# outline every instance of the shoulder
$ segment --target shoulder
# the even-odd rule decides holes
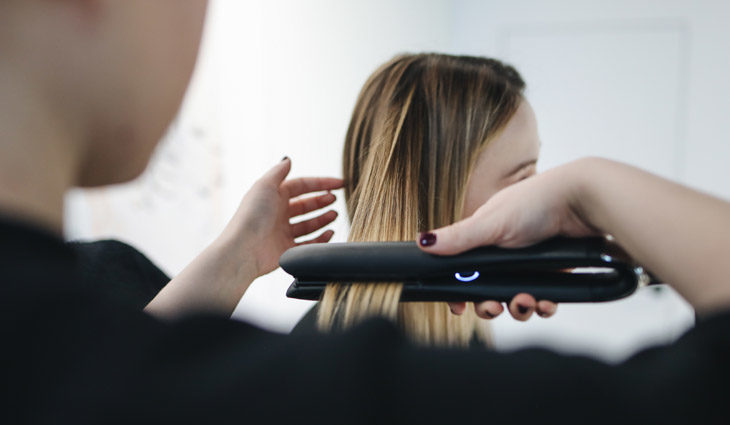
[[[171,279],[156,264],[140,251],[130,245],[118,240],[99,240],[88,242],[69,242],[68,244],[75,252],[78,259],[77,264],[83,280],[90,285],[98,287],[123,301],[132,303],[136,307],[144,307]]]

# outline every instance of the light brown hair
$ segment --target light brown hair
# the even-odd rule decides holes
[[[447,225],[461,219],[466,186],[479,153],[509,120],[521,103],[524,82],[516,70],[494,59],[436,54],[400,55],[380,67],[367,81],[358,98],[346,136],[343,157],[343,172],[348,213],[351,221],[349,241],[395,241],[414,240],[419,232]],[[381,316],[396,320],[413,340],[426,345],[466,346],[475,338],[488,342],[488,330],[470,309],[462,317],[451,314],[445,302],[399,302],[402,284],[395,282],[390,284],[328,284],[319,305],[318,326],[322,331],[349,327],[368,317]]]

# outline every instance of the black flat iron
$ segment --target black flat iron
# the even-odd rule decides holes
[[[557,302],[599,302],[619,299],[630,295],[640,286],[656,282],[622,250],[614,243],[603,237],[590,238],[554,238],[529,247],[514,249],[494,247],[482,247],[454,256],[435,256],[421,251],[414,242],[368,242],[313,244],[296,247],[285,252],[280,259],[281,267],[296,278],[287,291],[287,297],[318,301],[327,283],[354,283],[403,282],[401,301],[476,301],[485,300],[510,301],[516,294],[524,292],[541,299]]]

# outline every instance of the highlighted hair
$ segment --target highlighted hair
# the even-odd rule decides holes
[[[358,98],[346,136],[343,158],[343,173],[348,212],[351,222],[349,241],[394,241],[415,240],[419,232],[448,225],[461,219],[467,183],[479,153],[509,120],[521,102],[525,83],[513,68],[493,59],[435,54],[400,55],[382,66],[368,79]],[[451,314],[445,302],[399,302],[403,284],[394,282],[386,284],[329,284],[323,294],[318,311],[318,327],[325,331],[347,328],[369,317],[378,316],[395,320],[414,341],[425,345],[466,346],[476,338],[486,343],[490,341],[488,329],[470,309],[461,316]]]

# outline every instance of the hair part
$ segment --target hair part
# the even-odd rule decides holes
[[[525,83],[515,69],[494,59],[436,54],[399,55],[382,66],[368,79],[358,98],[346,136],[343,157],[343,173],[348,214],[352,223],[348,241],[399,241],[414,240],[419,232],[448,225],[461,219],[467,183],[479,153],[510,119],[520,104]],[[325,331],[347,328],[369,317],[380,316],[397,321],[415,342],[430,345],[466,346],[475,338],[488,342],[488,331],[472,310],[459,317],[451,314],[445,302],[399,302],[403,283],[394,282],[386,284],[329,284],[323,293],[318,314],[318,327]]]

